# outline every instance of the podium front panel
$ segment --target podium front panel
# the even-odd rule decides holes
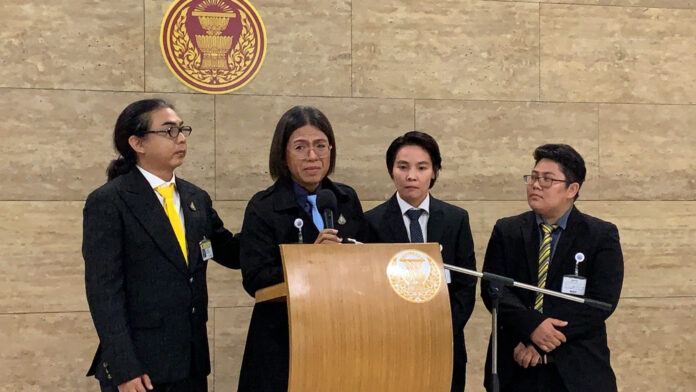
[[[448,292],[438,244],[391,244],[281,245],[287,288],[290,337],[290,359],[289,392],[323,391],[340,392],[363,392],[368,391],[391,392],[445,392],[450,390],[452,370],[452,329]]]

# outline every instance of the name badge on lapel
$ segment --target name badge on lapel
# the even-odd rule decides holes
[[[213,256],[214,258],[212,245],[211,241],[204,236],[203,239],[199,243],[200,248],[202,257],[204,261],[206,261],[213,258]]]
[[[561,291],[566,294],[570,294],[583,296],[585,294],[586,284],[586,278],[579,275],[579,264],[585,260],[585,255],[579,252],[575,254],[575,271],[574,275],[564,275],[562,287]]]

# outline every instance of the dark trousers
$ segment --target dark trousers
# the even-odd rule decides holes
[[[148,392],[207,392],[207,376],[202,378],[190,378],[170,383],[155,384],[153,390]],[[100,382],[101,392],[118,392],[118,387],[110,384]]]
[[[455,363],[452,380],[451,392],[464,392],[465,388],[466,376],[466,363],[458,365]]]
[[[553,363],[549,364],[543,364],[525,369],[520,367],[518,371],[510,381],[505,383],[505,387],[501,386],[501,392],[566,392],[568,391],[560,376],[558,369]]]
[[[466,353],[463,334],[459,335],[455,335],[453,342],[453,372],[452,377],[451,392],[462,392],[465,390],[466,376]]]

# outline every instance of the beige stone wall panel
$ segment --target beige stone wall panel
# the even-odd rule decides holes
[[[619,230],[624,258],[625,270],[622,297],[696,296],[696,277],[693,272],[693,256],[696,251],[696,229],[693,224],[696,214],[696,202],[661,202],[657,201],[639,202],[615,202],[587,202],[579,203],[579,208],[584,212],[616,224]]]
[[[237,389],[242,359],[250,320],[252,311],[252,307],[234,307],[232,308],[217,308],[215,311],[216,318],[215,335],[215,344],[214,349],[216,357],[215,366],[215,389],[218,391],[233,391]]]
[[[186,161],[177,174],[208,190],[214,198],[214,109],[212,96],[185,94],[147,94],[76,91],[34,90],[21,90],[9,89],[0,95],[0,116],[6,120],[0,127],[0,136],[7,142],[0,145],[0,169],[4,174],[0,180],[0,200],[82,200],[94,189],[106,182],[105,172],[109,162],[116,157],[112,144],[113,128],[119,114],[128,104],[136,100],[156,96],[162,97],[172,102],[185,123],[193,126],[194,130],[188,142],[188,153]],[[24,108],[20,114],[16,113],[18,107]]]
[[[541,33],[541,100],[559,101],[646,103],[696,103],[696,58],[693,54],[693,49],[696,45],[696,13],[690,10],[664,9],[650,9],[634,7],[603,7],[545,4],[540,7]]]
[[[693,360],[693,356],[696,351],[696,341],[691,331],[696,321],[696,298],[656,297],[658,298],[626,298],[621,300],[615,313],[608,320],[608,335],[612,364],[617,377],[620,392],[688,392],[696,389],[696,364]]]
[[[211,260],[208,265],[208,284],[209,306],[214,307],[247,306],[253,305],[254,299],[246,293],[243,288],[242,283],[241,271],[229,269]],[[234,233],[238,233],[241,230],[246,202],[240,202],[220,201],[214,203],[214,207],[225,224],[225,227]]]
[[[1,264],[4,272],[0,276],[0,313],[79,311],[87,310],[84,283],[84,264],[81,252],[82,230],[82,202],[14,202],[0,201],[0,248],[2,252]]]
[[[430,134],[438,140],[443,158],[443,170],[432,192],[438,197],[447,200],[527,200],[522,176],[530,173],[534,165],[533,154],[534,148],[545,143],[566,143],[571,145],[584,157],[588,171],[586,181],[580,192],[582,199],[589,200],[598,198],[597,184],[598,162],[597,110],[595,105],[588,104],[446,101],[416,101],[416,128]]]
[[[415,1],[405,0],[384,2],[363,0],[354,0],[353,8],[353,95],[367,97],[491,99],[538,100],[538,56],[539,52],[538,5],[527,3],[502,3],[479,1]]]
[[[696,160],[693,155],[696,148],[696,106],[676,105],[601,105],[599,111],[601,175],[600,173],[601,198],[606,200],[696,200]]]
[[[268,172],[268,155],[275,126],[284,112],[296,105],[311,105],[321,110],[331,122],[336,137],[337,151],[336,172],[331,178],[354,187],[362,200],[385,200],[394,190],[384,162],[386,149],[394,138],[413,128],[413,100],[394,100],[334,98],[255,97],[251,99],[240,96],[224,96],[217,99],[217,144],[216,153],[218,198],[222,200],[237,200],[248,201],[255,193],[273,184]]]
[[[91,377],[85,377],[98,344],[98,339],[88,312],[29,314],[4,314],[0,315],[0,365],[0,391],[25,392],[50,391],[60,392],[79,391],[99,391],[98,381]]]
[[[0,23],[3,27],[0,33],[0,87],[143,91],[144,76],[143,15],[142,1],[128,0],[113,2],[96,2],[84,0],[69,1],[29,2],[3,1],[0,5]]]
[[[285,1],[263,0],[252,0],[251,4],[256,8],[266,28],[268,42],[266,56],[262,66],[255,78],[235,93],[242,94],[256,94],[313,96],[350,96],[351,42],[351,5],[348,1],[333,2],[317,0]],[[162,19],[171,4],[170,0],[145,0],[146,14],[146,91],[163,91],[194,92],[178,80],[166,65],[160,49],[159,36]]]
[[[662,8],[685,9],[691,9],[696,8],[696,1],[692,0],[485,0],[483,1],[508,2],[520,2],[539,3],[562,4],[587,5],[613,6],[622,7],[639,7]]]

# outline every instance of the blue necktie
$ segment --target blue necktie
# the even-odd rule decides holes
[[[316,200],[317,194],[307,195],[307,200],[311,206],[312,218],[315,225],[320,232],[324,229],[324,223],[322,217],[319,212],[316,205]]]
[[[425,210],[421,209],[411,209],[406,211],[406,214],[410,220],[410,227],[409,227],[411,243],[423,243],[424,239],[421,227],[419,222],[419,218]]]

